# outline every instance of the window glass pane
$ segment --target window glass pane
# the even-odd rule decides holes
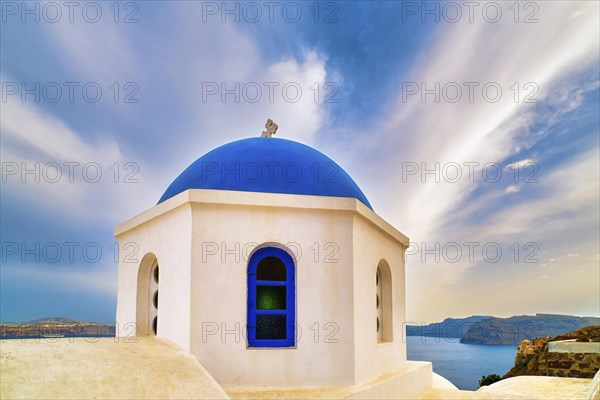
[[[257,310],[286,310],[286,286],[257,286]]]
[[[276,257],[267,257],[260,261],[257,267],[257,280],[280,281],[286,281],[286,269],[285,265],[282,260]]]
[[[256,326],[256,339],[286,339],[286,315],[257,315]]]

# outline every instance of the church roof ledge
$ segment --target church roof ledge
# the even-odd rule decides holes
[[[409,239],[403,234],[361,202],[354,198],[270,193],[201,189],[188,189],[122,223],[116,227],[114,233],[116,237],[142,224],[167,213],[186,204],[200,203],[215,204],[241,205],[263,207],[294,208],[312,210],[318,209],[323,210],[355,212],[376,226],[385,233],[404,245],[408,247]]]

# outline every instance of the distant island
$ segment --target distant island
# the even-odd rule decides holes
[[[30,321],[22,323],[4,323],[0,324],[0,339],[29,338],[49,338],[72,337],[85,337],[115,336],[115,326],[111,325],[92,322],[85,322],[59,317],[50,317]]]
[[[406,325],[406,335],[427,337],[460,339],[460,343],[471,344],[493,344],[508,345],[519,344],[522,340],[563,335],[591,325],[600,325],[600,318],[550,314],[537,314],[533,316],[522,315],[505,318],[501,318],[490,316],[472,316],[464,318],[447,318],[440,322],[420,326],[414,325]],[[62,317],[49,317],[21,323],[0,323],[0,339],[25,338],[92,336],[115,336],[115,326],[93,322],[84,322]]]
[[[531,340],[537,337],[557,336],[580,329],[587,326],[600,324],[600,318],[594,317],[581,317],[565,315],[547,314],[537,314],[533,316],[522,315],[505,318],[501,318],[490,316],[473,316],[465,318],[448,318],[441,322],[418,326],[406,326],[406,336],[417,336],[460,339],[460,343],[471,344],[501,344],[506,345],[519,343],[525,339]]]
[[[471,325],[485,319],[492,318],[491,316],[472,316],[465,318],[447,318],[440,322],[428,324],[416,325],[406,325],[406,336],[416,336],[460,339],[467,332]]]

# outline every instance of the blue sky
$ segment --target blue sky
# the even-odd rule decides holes
[[[95,2],[75,9],[70,23],[68,8],[59,4],[60,17],[44,3],[28,2],[33,14],[24,13],[21,2],[2,3],[1,50],[2,109],[1,114],[2,151],[0,320],[23,321],[49,315],[107,322],[114,322],[116,301],[115,226],[154,205],[171,181],[196,158],[220,144],[259,134],[269,116],[279,124],[278,136],[308,143],[338,161],[361,187],[376,211],[415,243],[408,251],[406,284],[408,320],[419,322],[476,314],[511,315],[541,312],[599,316],[600,312],[599,233],[599,11],[597,2],[519,2],[518,16],[512,2],[480,3],[471,16],[464,5],[456,15],[455,2],[275,2],[271,22],[268,3],[227,3],[234,14],[225,14],[221,2],[120,2],[117,16],[112,2]],[[242,88],[253,82],[264,90],[255,103],[253,92],[224,96],[207,94],[208,84],[234,86],[237,81]],[[281,88],[290,83],[303,90],[297,102],[284,98]],[[22,167],[32,169],[39,165],[39,183],[34,173],[22,175]],[[63,176],[54,183],[54,162],[62,167]],[[271,103],[265,84],[278,83]],[[450,173],[458,165],[463,177],[456,182]],[[493,263],[491,253],[499,247],[504,255]],[[440,257],[421,251],[439,246]],[[72,181],[64,163],[75,163]],[[439,176],[420,174],[438,166]],[[502,174],[496,182],[489,178],[494,171]],[[103,94],[93,103],[97,87]],[[422,6],[434,11],[422,15]]]

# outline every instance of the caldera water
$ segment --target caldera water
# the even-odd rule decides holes
[[[513,367],[517,345],[496,345],[460,344],[459,339],[433,337],[407,336],[407,358],[411,360],[432,362],[434,372],[446,378],[461,390],[476,390],[479,386],[479,380],[483,375],[496,374],[502,376]]]

